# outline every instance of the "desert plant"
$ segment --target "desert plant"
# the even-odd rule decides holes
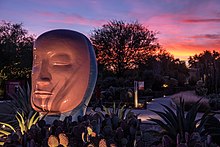
[[[107,144],[105,139],[101,139],[99,142],[99,147],[107,147]]]
[[[197,95],[201,96],[205,96],[207,94],[208,90],[209,89],[205,87],[205,82],[204,82],[201,80],[199,80],[198,82],[197,80],[196,87],[195,91]]]
[[[30,129],[32,125],[36,124],[39,121],[40,117],[39,112],[34,111],[31,106],[30,101],[30,88],[28,84],[26,89],[19,86],[17,92],[10,95],[12,99],[12,100],[9,104],[11,108],[13,108],[15,113],[14,117],[15,119],[11,118],[13,119],[11,121],[6,123],[2,122],[0,122],[0,126],[5,126],[0,128],[0,137],[3,138],[8,135],[17,131],[15,130],[20,130],[22,134],[22,135]],[[43,115],[42,120],[44,117]],[[7,115],[6,113],[5,115]]]
[[[209,110],[205,113],[204,114],[200,119],[196,119],[197,114],[200,106],[200,100],[195,103],[189,111],[185,114],[184,107],[184,100],[182,99],[180,99],[180,105],[177,105],[176,103],[176,113],[171,110],[168,106],[162,104],[162,105],[165,109],[164,108],[164,112],[162,112],[151,110],[162,118],[162,120],[151,118],[151,121],[155,122],[157,124],[163,129],[163,133],[169,137],[170,138],[174,141],[173,142],[177,143],[176,140],[178,137],[178,142],[179,144],[188,142],[188,138],[187,134],[191,135],[192,134],[195,132],[199,132],[199,134],[201,133],[204,127],[204,125],[206,121],[206,117],[208,116],[209,112]]]
[[[219,110],[220,108],[220,94],[210,94],[206,97],[209,99],[209,104],[212,110]]]
[[[220,135],[220,123],[219,119],[214,116],[209,116],[208,115],[207,120],[204,126],[205,130],[204,132],[206,135],[210,135],[211,136],[211,140],[215,143],[218,143],[216,144],[220,145],[220,139],[219,141]]]
[[[96,135],[96,134],[97,133],[93,132],[92,128],[88,126],[85,132],[82,133],[82,139],[84,143],[90,142],[90,138],[93,137],[97,136]]]
[[[60,145],[64,146],[62,147],[67,147],[69,143],[69,140],[67,136],[65,135],[67,134],[61,133],[59,135],[59,139]]]
[[[15,127],[14,127],[11,125],[7,123],[0,122],[1,127],[2,126],[0,130],[0,139],[1,137],[3,141],[4,140],[6,139],[5,137],[13,133],[16,133],[16,130],[20,130],[22,134],[22,135],[30,129],[32,125],[36,124],[40,117],[38,113],[39,112],[35,112],[33,115],[29,115],[29,116],[27,119],[24,115],[24,113],[17,112],[16,116],[15,116],[18,122],[19,126],[19,128]],[[5,144],[2,142],[0,142],[0,144]]]
[[[27,83],[26,87],[24,87],[18,86],[18,87],[17,91],[8,95],[11,97],[11,101],[5,104],[9,105],[10,108],[12,108],[12,112],[3,114],[0,114],[8,117],[8,121],[6,122],[16,127],[18,124],[18,119],[17,121],[16,116],[18,115],[18,111],[21,115],[23,113],[27,118],[31,115],[36,112],[32,107],[30,101],[31,92],[29,84]]]
[[[47,142],[49,147],[58,147],[60,145],[64,147],[67,147],[69,144],[69,140],[66,134],[62,133],[61,132],[58,136],[58,137],[54,135],[50,135]]]
[[[103,108],[105,113],[112,117],[112,116],[116,116],[120,119],[124,119],[127,113],[128,113],[132,110],[130,108],[126,114],[127,108],[126,110],[126,105],[125,103],[122,107],[120,102],[116,108],[116,105],[114,101],[112,108],[113,109],[103,106]]]
[[[6,140],[8,135],[9,135],[13,132],[16,132],[14,128],[14,127],[9,124],[1,122],[0,123],[1,127],[0,132],[0,145],[4,145],[4,141]]]
[[[149,129],[150,130],[141,131],[139,139],[136,139],[135,145],[133,146],[140,147],[145,146],[149,147],[154,145],[158,145],[160,143],[161,137],[159,132],[155,130]]]
[[[26,115],[25,117],[24,113],[17,112],[16,118],[19,124],[19,126],[22,134],[23,136],[24,132],[28,132],[26,131],[30,129],[32,125],[36,124],[40,117],[39,112],[35,112],[32,116],[30,112],[29,115],[26,119]]]
[[[52,135],[48,138],[48,146],[51,147],[57,147],[59,144],[58,138],[56,136]]]
[[[27,82],[26,86],[27,84],[26,88],[19,85],[17,91],[11,94],[8,95],[11,97],[12,101],[9,103],[8,103],[13,109],[15,113],[20,112],[20,113],[23,112],[24,114],[24,115],[28,116],[30,112],[34,111],[31,105],[30,100],[31,92],[29,84]]]

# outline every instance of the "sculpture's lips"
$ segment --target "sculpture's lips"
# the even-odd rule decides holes
[[[34,94],[41,95],[52,95],[52,93],[47,91],[35,91]]]

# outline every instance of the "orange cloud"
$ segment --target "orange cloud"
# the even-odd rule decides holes
[[[220,44],[208,44],[204,45],[200,44],[189,44],[175,43],[177,44],[167,45],[163,46],[172,54],[177,58],[180,58],[182,60],[188,60],[189,55],[190,56],[194,56],[193,55],[201,53],[206,50],[214,51],[213,50],[220,52]]]

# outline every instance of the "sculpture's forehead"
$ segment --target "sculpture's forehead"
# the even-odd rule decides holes
[[[67,40],[78,41],[86,39],[84,38],[86,37],[82,34],[74,31],[66,30],[54,30],[52,31],[51,31],[44,33],[43,34],[39,36],[37,40],[43,40],[52,39],[56,39],[60,40],[61,39]]]
[[[88,50],[87,41],[83,35],[71,32],[65,32],[67,33],[60,31],[62,32],[54,32],[46,33],[40,36],[35,42],[34,47],[36,50],[36,52],[47,52],[51,51],[58,52],[68,52],[76,54],[88,54]]]

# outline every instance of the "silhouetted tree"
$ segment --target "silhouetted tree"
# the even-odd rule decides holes
[[[215,51],[211,52],[206,50],[202,53],[198,54],[200,55],[195,54],[194,56],[190,56],[189,59],[189,65],[191,68],[195,68],[199,69],[200,76],[203,80],[205,82],[207,89],[208,87],[209,93],[217,93],[218,91],[218,83],[220,74],[219,69],[220,71],[220,53]]]
[[[92,42],[96,52],[98,63],[103,65],[105,69],[115,72],[118,76],[122,76],[126,69],[137,68],[141,64],[146,61],[145,59],[150,55],[154,54],[160,47],[158,43],[157,44],[156,32],[151,31],[142,25],[137,22],[131,23],[126,23],[122,21],[113,20],[102,26],[101,28],[93,30],[90,38]]]
[[[167,76],[170,78],[168,79],[173,79],[173,78],[177,80],[179,86],[184,86],[185,83],[187,78],[189,75],[189,71],[186,65],[185,61],[183,61],[177,58],[173,58],[175,57],[169,53],[165,51],[161,51],[156,57],[159,64],[160,70],[160,75],[163,76]]]
[[[34,37],[30,35],[28,35],[28,31],[22,28],[22,24],[13,24],[9,22],[2,21],[0,24],[0,74],[1,78],[8,79],[17,78],[21,78],[26,76],[26,74],[30,73],[32,65],[32,49]]]
[[[144,85],[148,88],[151,88],[151,86],[153,90],[159,90],[163,89],[162,86],[164,84],[168,84],[169,88],[173,90],[174,87],[181,86],[185,86],[186,81],[188,76],[189,76],[189,71],[186,65],[185,61],[181,61],[180,59],[176,58],[168,52],[165,50],[161,50],[156,55],[150,56],[146,59],[146,63],[139,67],[141,68],[139,73],[138,80],[144,80],[146,84]]]

